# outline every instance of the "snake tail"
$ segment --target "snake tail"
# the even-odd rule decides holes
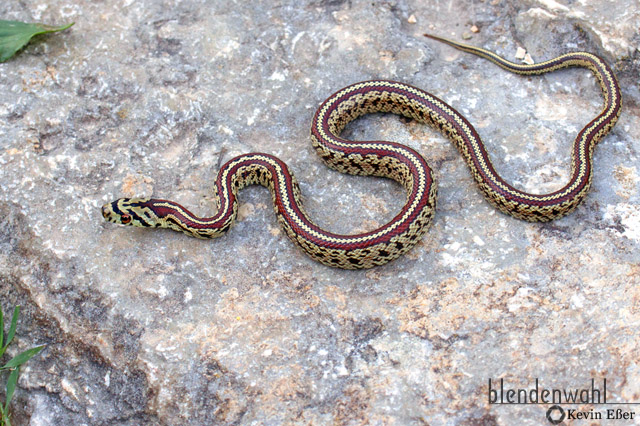
[[[467,161],[476,181],[488,200],[503,212],[528,221],[540,221],[544,222],[562,217],[575,209],[588,193],[592,180],[593,151],[598,142],[614,127],[622,110],[622,99],[620,87],[612,68],[601,58],[594,54],[580,51],[564,54],[549,60],[534,64],[518,64],[507,60],[488,50],[428,34],[423,35],[427,37],[449,45],[459,50],[485,58],[510,72],[522,75],[539,75],[570,67],[581,67],[590,70],[600,85],[604,100],[601,112],[580,131],[575,138],[571,150],[571,176],[568,182],[560,189],[551,193],[538,195],[525,193],[514,188],[498,175],[491,164],[483,144],[475,134],[468,134],[470,144],[466,142],[464,144],[472,147],[475,153],[472,157],[480,159],[480,167],[476,168]],[[458,144],[461,151],[465,148]]]

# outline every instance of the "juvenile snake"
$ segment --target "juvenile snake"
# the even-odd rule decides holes
[[[243,154],[230,160],[220,168],[215,184],[218,212],[210,217],[202,218],[194,215],[177,203],[167,200],[143,198],[122,198],[102,206],[102,214],[107,221],[133,226],[169,228],[199,238],[212,238],[220,236],[230,228],[238,213],[237,192],[247,185],[259,184],[270,189],[276,215],[288,237],[314,259],[326,265],[347,269],[368,268],[385,263],[400,256],[417,243],[426,231],[434,214],[436,202],[436,187],[431,170],[422,155],[408,147],[394,142],[374,141],[352,141],[341,138],[340,134],[348,123],[365,114],[379,112],[389,112],[411,118],[440,130],[458,147],[486,199],[503,212],[526,221],[549,221],[569,213],[580,203],[588,191],[592,177],[592,156],[595,145],[614,127],[621,110],[621,94],[614,72],[599,56],[585,52],[567,53],[551,60],[531,65],[513,63],[487,50],[425,34],[429,37],[459,49],[485,58],[511,72],[524,75],[536,75],[570,67],[586,67],[596,76],[604,96],[604,109],[578,133],[572,146],[571,178],[565,186],[555,192],[539,195],[523,192],[506,183],[494,169],[482,141],[471,124],[453,108],[435,96],[406,84],[392,81],[378,80],[355,83],[335,93],[321,104],[314,116],[311,129],[312,145],[327,166],[344,173],[385,177],[395,180],[405,187],[407,194],[406,204],[391,221],[372,231],[355,235],[340,235],[329,232],[315,225],[303,209],[301,193],[295,178],[286,164],[275,156],[262,153]]]

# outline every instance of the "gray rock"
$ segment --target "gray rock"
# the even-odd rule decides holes
[[[607,377],[608,400],[639,401],[640,266],[639,147],[640,8],[634,0],[557,3],[553,0],[456,2],[373,1],[239,2],[102,0],[46,3],[2,2],[1,18],[56,23],[77,22],[70,31],[37,39],[11,61],[0,65],[0,248],[0,283],[4,313],[18,303],[24,308],[11,354],[43,342],[48,347],[23,367],[12,409],[14,424],[48,425],[229,424],[542,424],[548,406],[499,406],[487,404],[487,379],[503,378],[514,387],[531,387],[537,377],[545,387],[576,388]],[[477,127],[501,175],[528,191],[552,191],[568,180],[569,147],[575,135],[602,108],[599,87],[589,71],[573,70],[529,78],[508,74],[488,62],[423,38],[425,32],[461,39],[513,59],[518,46],[538,61],[578,48],[603,55],[617,70],[626,104],[618,125],[597,147],[592,191],[575,213],[549,224],[528,224],[497,212],[482,198],[456,148],[440,134],[420,124],[380,114],[362,118],[347,128],[349,138],[399,140],[426,155],[439,181],[439,206],[430,232],[412,252],[383,267],[357,272],[334,270],[313,262],[285,238],[273,215],[270,197],[262,187],[243,190],[240,220],[226,236],[214,241],[198,241],[177,233],[125,228],[103,222],[99,206],[120,196],[147,195],[175,199],[201,215],[215,209],[211,186],[220,164],[237,154],[258,150],[278,155],[291,166],[301,184],[309,214],[324,228],[345,233],[369,230],[393,218],[405,199],[402,188],[388,180],[347,176],[326,169],[314,152],[307,137],[314,109],[335,90],[362,79],[387,78],[414,84],[448,101]]]

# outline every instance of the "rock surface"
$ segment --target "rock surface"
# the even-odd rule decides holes
[[[504,378],[512,387],[530,388],[537,377],[545,388],[576,388],[607,378],[608,401],[640,401],[640,200],[639,139],[640,8],[635,0],[558,2],[553,0],[444,2],[330,0],[258,2],[183,0],[25,1],[0,3],[0,19],[62,23],[76,21],[71,31],[38,39],[12,60],[0,65],[0,286],[4,313],[19,303],[24,309],[12,353],[45,342],[48,348],[23,367],[12,409],[15,425],[264,424],[317,424],[542,425],[548,405],[504,406],[488,404],[488,379]],[[418,246],[397,261],[369,271],[337,271],[313,262],[285,238],[273,215],[267,190],[252,187],[241,194],[240,220],[226,236],[216,241],[198,241],[177,233],[124,228],[103,222],[99,206],[120,196],[149,195],[173,199],[203,214],[215,208],[210,186],[220,164],[240,152],[261,151],[280,156],[297,173],[310,215],[322,226],[342,234],[372,229],[393,217],[404,201],[403,189],[388,180],[347,176],[328,170],[315,155],[308,138],[311,117],[321,101],[342,86],[378,77],[405,81],[446,99],[477,127],[504,178],[527,191],[549,191],[561,187],[568,177],[569,147],[575,134],[600,110],[601,94],[593,76],[581,69],[528,78],[508,74],[488,62],[423,38],[425,31],[466,41],[511,58],[521,46],[537,61],[574,49],[588,50],[604,56],[617,70],[626,106],[618,124],[597,148],[592,191],[575,213],[549,224],[528,224],[496,212],[481,196],[455,147],[440,134],[423,125],[384,115],[363,117],[346,130],[350,138],[395,140],[409,145],[426,155],[439,181],[439,203],[433,227]],[[570,408],[601,411],[603,407],[584,404]]]

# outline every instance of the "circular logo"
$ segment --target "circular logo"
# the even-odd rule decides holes
[[[552,424],[556,425],[562,422],[565,418],[565,413],[563,409],[559,406],[557,405],[553,405],[547,410],[546,415],[547,420]],[[555,416],[555,412],[559,412],[559,415]]]

